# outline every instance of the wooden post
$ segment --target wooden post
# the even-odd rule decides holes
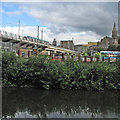
[[[62,53],[62,60],[65,61],[65,53]]]
[[[97,57],[97,63],[99,61],[99,57]]]
[[[51,50],[50,53],[50,57],[53,58],[53,54]]]
[[[19,48],[18,53],[19,57],[22,57],[22,50],[20,49]]]
[[[78,54],[78,59],[80,62],[80,54]]]
[[[31,55],[31,51],[29,49],[28,53],[28,57],[32,56]]]
[[[84,57],[84,62],[88,61],[87,60],[87,57],[85,55]]]
[[[118,58],[116,56],[116,62],[115,60],[116,64],[118,62]]]
[[[104,62],[104,57],[102,57],[102,62]]]
[[[74,62],[74,55],[72,55],[72,59]]]
[[[39,52],[37,50],[36,53],[37,57],[39,54]]]
[[[93,57],[92,56],[90,60],[92,60],[89,62],[93,62]]]

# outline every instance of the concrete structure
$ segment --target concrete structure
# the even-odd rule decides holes
[[[69,40],[65,41],[61,41],[60,43],[60,47],[62,48],[71,49],[69,50],[74,50],[74,45],[73,40]]]
[[[13,33],[8,33],[5,31],[0,31],[0,39],[2,39],[2,43],[5,44],[10,44],[10,47],[8,48],[11,48],[11,45],[15,45],[16,51],[20,57],[24,55],[24,54],[28,54],[27,55],[29,58],[32,54],[36,54],[38,56],[40,54],[45,54],[43,53],[47,54],[49,52],[53,54],[51,55],[55,55],[60,54],[62,56],[63,53],[65,57],[66,53],[68,55],[74,55],[78,56],[78,52],[77,52],[73,50],[63,48],[50,45],[47,41],[42,40],[32,37],[29,36],[27,37],[28,36],[24,37],[26,36],[22,37],[17,35],[11,34]],[[44,48],[44,51],[41,52],[42,48]],[[38,52],[39,50],[39,54]],[[65,58],[64,56],[63,58]]]
[[[17,49],[17,47],[15,43],[6,42],[2,42],[1,40],[1,47],[7,51],[16,51]]]
[[[102,41],[98,42],[98,48],[104,48],[106,50],[110,45],[114,45],[118,46],[118,42],[117,33],[116,24],[114,22],[114,26],[112,32],[112,37],[107,37],[107,36],[100,40]]]

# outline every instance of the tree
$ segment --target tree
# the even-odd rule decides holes
[[[120,44],[120,37],[118,37],[118,44]]]
[[[97,52],[95,55],[96,58],[100,58],[100,52]]]
[[[87,51],[84,55],[84,56],[88,56]]]
[[[100,48],[95,49],[99,52],[102,51],[105,51],[105,49],[100,47]]]
[[[90,48],[89,50],[88,48],[87,53],[90,57],[91,53]]]
[[[117,50],[117,46],[115,45],[109,45],[108,49],[106,50],[111,51],[116,51]]]
[[[117,48],[118,51],[120,51],[120,45],[118,45]]]

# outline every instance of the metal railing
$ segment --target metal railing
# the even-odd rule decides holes
[[[38,45],[49,45],[49,43],[45,41],[46,42],[41,42],[41,41],[33,38],[29,38],[26,36],[20,36],[16,34],[10,33],[5,31],[1,31],[0,29],[0,37],[5,38],[12,39],[18,41],[26,42]]]
[[[11,33],[4,31],[0,30],[0,37],[9,39],[19,41],[28,43],[37,45],[42,46],[40,45],[44,46],[48,46],[54,49],[55,47],[55,49],[64,50],[68,52],[77,53],[79,52],[76,52],[76,51],[63,48],[58,47],[56,46],[52,46],[49,42],[41,40],[41,41],[36,39],[32,37],[31,38],[26,36],[20,36],[16,34]]]

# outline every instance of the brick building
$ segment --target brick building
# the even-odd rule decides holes
[[[69,40],[65,41],[61,41],[60,43],[60,47],[62,48],[71,49],[69,50],[74,50],[74,45],[73,40]]]
[[[98,48],[104,48],[106,50],[109,46],[110,45],[114,45],[118,46],[118,42],[117,33],[116,24],[114,22],[114,26],[112,32],[112,37],[107,37],[107,36],[100,40],[102,41],[98,42]]]

